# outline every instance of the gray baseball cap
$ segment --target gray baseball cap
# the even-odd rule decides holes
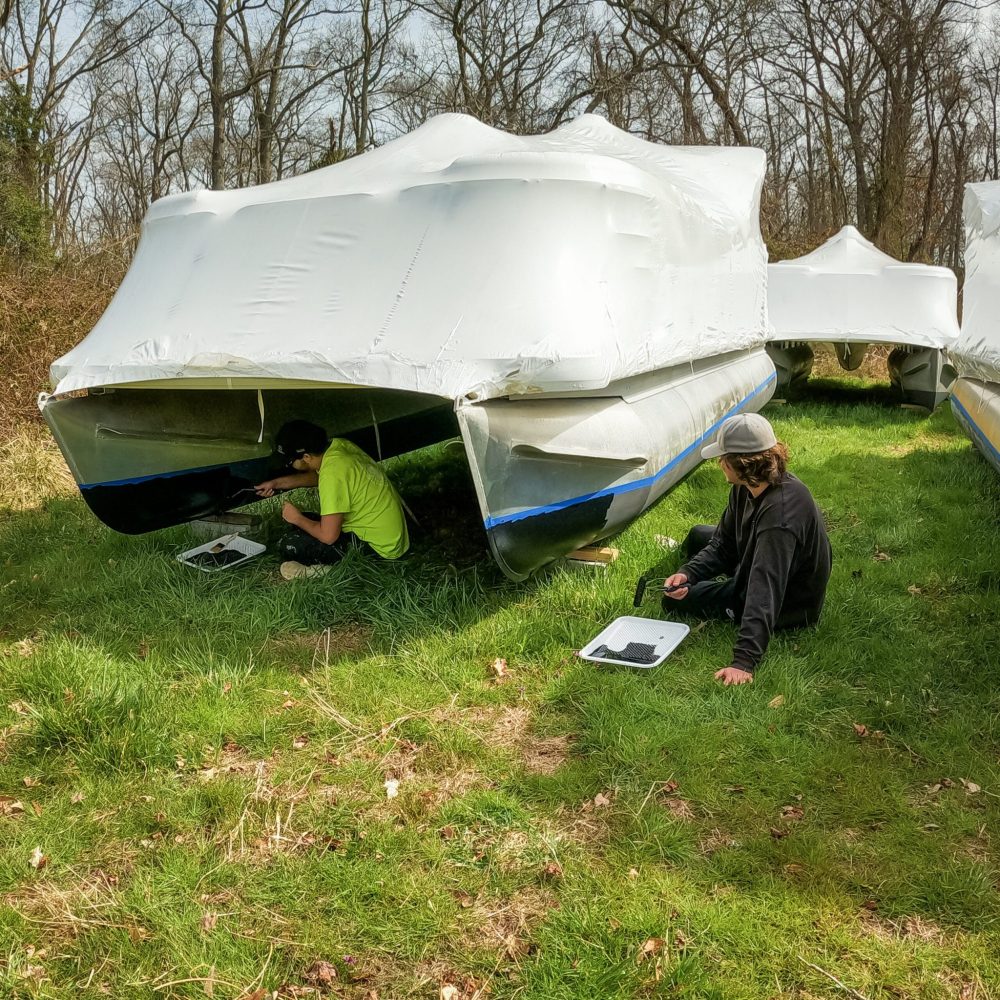
[[[715,441],[702,449],[701,454],[702,459],[712,459],[728,454],[757,454],[775,446],[777,442],[773,429],[768,420],[759,414],[751,412],[738,414],[724,420],[717,431]]]

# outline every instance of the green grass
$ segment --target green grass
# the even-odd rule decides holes
[[[630,613],[635,579],[654,565],[677,565],[654,539],[718,517],[727,485],[707,463],[614,541],[622,556],[606,570],[557,570],[517,586],[505,581],[489,559],[466,470],[447,447],[394,462],[391,472],[422,522],[413,558],[395,565],[353,555],[327,578],[284,584],[268,556],[231,573],[200,575],[172,558],[191,538],[182,528],[131,539],[102,528],[75,494],[52,492],[0,521],[0,990],[0,997],[242,998],[270,996],[435,997],[449,984],[464,998],[787,997],[1000,998],[1000,586],[1000,480],[972,449],[945,407],[929,419],[888,405],[884,393],[818,381],[807,398],[767,410],[830,522],[836,562],[824,617],[817,630],[776,638],[752,687],[722,690],[711,677],[729,658],[734,630],[720,623],[696,629],[664,666],[650,673],[595,668],[572,654],[615,616]],[[510,677],[498,684],[489,665],[505,657]],[[272,532],[280,525],[274,502],[264,505]],[[28,862],[37,847],[48,860],[37,870]]]

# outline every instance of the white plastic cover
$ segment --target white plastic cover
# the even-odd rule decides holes
[[[658,146],[618,130],[597,116],[585,115],[545,136],[519,137],[499,132],[465,115],[441,115],[403,138],[350,160],[291,179],[247,189],[170,195],[150,207],[132,268],[93,332],[51,367],[56,394],[82,388],[163,380],[219,378],[302,380],[414,390],[456,399],[474,393],[478,399],[525,391],[599,388],[625,376],[763,343],[766,330],[765,253],[758,226],[759,194],[766,162],[760,149]]]
[[[992,382],[1000,382],[1000,181],[967,184],[963,206],[966,235],[965,263],[966,273],[963,291],[963,316],[960,339],[949,353],[959,374]]]
[[[809,255],[768,265],[768,303],[771,331],[768,338],[777,341],[888,343],[937,348],[950,347],[958,336],[956,276],[949,268],[897,261],[874,246],[853,226],[847,226]]]

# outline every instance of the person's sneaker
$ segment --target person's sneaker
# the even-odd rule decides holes
[[[286,561],[281,564],[279,571],[283,579],[290,580],[323,576],[333,567],[324,564],[310,565],[305,565],[296,561]]]

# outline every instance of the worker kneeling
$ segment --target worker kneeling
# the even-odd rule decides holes
[[[739,629],[731,664],[714,675],[726,685],[750,682],[775,630],[813,625],[819,620],[831,571],[832,552],[822,515],[807,487],[787,470],[788,449],[777,439],[769,422],[756,412],[731,416],[720,425],[715,441],[700,452],[704,459],[716,458],[732,488],[726,508],[717,526],[695,525],[685,541],[688,561],[664,582],[663,611],[676,610],[702,617],[723,618],[736,622]]]
[[[269,497],[280,490],[319,486],[320,514],[300,511],[293,503],[284,502],[282,516],[294,529],[279,540],[279,551],[286,561],[279,568],[284,579],[321,575],[344,556],[352,543],[344,536],[349,533],[364,542],[386,559],[399,559],[409,548],[408,532],[400,499],[380,466],[356,445],[344,439],[330,439],[320,426],[298,419],[282,426],[276,437],[276,451],[289,462],[292,472],[260,483],[255,487],[258,497]]]

